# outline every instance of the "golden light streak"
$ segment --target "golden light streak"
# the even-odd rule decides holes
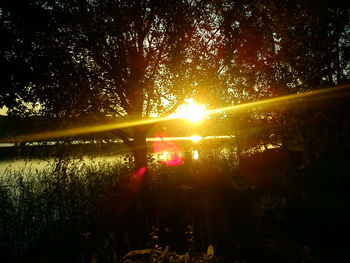
[[[296,94],[287,95],[268,99],[240,104],[226,107],[209,110],[206,111],[206,114],[209,115],[219,114],[224,112],[235,111],[242,111],[254,108],[261,107],[266,107],[286,105],[316,101],[329,99],[338,98],[346,96],[350,96],[350,93],[345,94],[342,92],[350,92],[350,85],[344,85],[342,86],[322,89]]]
[[[107,131],[111,130],[127,128],[155,123],[167,120],[169,120],[168,116],[163,118],[156,118],[141,120],[124,122],[116,123],[105,124],[92,126],[82,127],[68,129],[55,131],[51,131],[39,133],[16,136],[11,138],[7,138],[7,142],[14,142],[23,141],[27,142],[34,141],[38,141],[50,139],[55,139],[65,137],[81,135],[87,134]]]
[[[220,114],[223,112],[242,111],[258,107],[278,106],[283,105],[289,105],[295,103],[302,103],[335,98],[338,98],[350,95],[349,93],[343,93],[350,91],[350,85],[341,86],[317,90],[298,94],[295,94],[278,97],[252,102],[204,111],[206,115],[211,115]],[[3,142],[23,142],[38,141],[73,136],[108,131],[110,130],[127,128],[155,123],[164,121],[175,118],[167,116],[169,117],[157,118],[153,118],[142,120],[131,121],[83,127],[74,128],[62,130],[45,132],[34,134],[29,134],[2,139]],[[167,140],[185,140],[185,138],[193,138],[191,137],[168,137]]]
[[[204,137],[197,136],[195,135],[196,136],[192,136],[174,137],[164,137],[158,138],[160,137],[154,137],[148,138],[145,140],[149,142],[160,141],[191,141],[195,142],[195,143],[200,141],[200,140],[204,139]],[[208,138],[211,137],[214,137],[212,136],[208,136]],[[206,140],[207,138],[207,137],[205,137]],[[217,137],[216,135],[215,137]]]

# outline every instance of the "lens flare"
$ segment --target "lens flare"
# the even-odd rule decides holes
[[[158,159],[163,162],[168,162],[170,161],[172,157],[170,153],[167,151],[162,151],[164,152],[160,152],[158,155]]]
[[[153,150],[156,154],[160,162],[170,166],[174,166],[179,165],[182,163],[181,151],[179,147],[176,143],[172,141],[162,140],[162,136],[159,136],[159,140],[153,142]]]
[[[139,177],[144,175],[146,172],[147,171],[147,167],[143,166],[142,167],[138,169],[135,173],[135,176]]]

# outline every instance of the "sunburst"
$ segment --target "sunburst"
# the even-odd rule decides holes
[[[193,99],[189,99],[185,101],[185,103],[180,106],[174,113],[170,115],[170,118],[179,119],[185,119],[192,122],[198,122],[202,120],[206,117],[206,109],[205,105],[201,105],[194,102]]]

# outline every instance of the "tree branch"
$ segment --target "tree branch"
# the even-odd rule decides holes
[[[160,117],[167,117],[176,111],[177,108],[184,102],[185,98],[185,94],[184,93],[172,107],[169,111],[161,115]]]
[[[128,139],[132,137],[125,131],[123,130],[118,129],[120,130],[115,130],[115,134],[129,147],[133,146],[132,145],[132,140]]]

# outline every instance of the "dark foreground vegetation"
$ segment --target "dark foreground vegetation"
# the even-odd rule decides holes
[[[101,163],[99,167],[86,165],[81,167],[79,162],[73,162],[62,159],[55,164],[54,172],[38,172],[29,177],[19,173],[8,173],[0,177],[0,246],[3,262],[120,262],[127,252],[138,249],[154,248],[154,262],[345,262],[350,258],[347,245],[349,214],[346,195],[349,182],[348,152],[328,152],[306,164],[302,163],[290,170],[273,170],[268,177],[253,182],[250,177],[246,177],[236,168],[237,156],[234,152],[224,158],[220,153],[210,151],[211,146],[207,144],[199,161],[187,158],[181,166],[169,167],[155,163],[151,164],[152,188],[146,197],[141,190],[141,177],[133,172],[130,167],[110,167]],[[215,257],[203,256],[210,244],[214,247]],[[140,257],[146,259],[147,255],[137,255],[129,259]]]

